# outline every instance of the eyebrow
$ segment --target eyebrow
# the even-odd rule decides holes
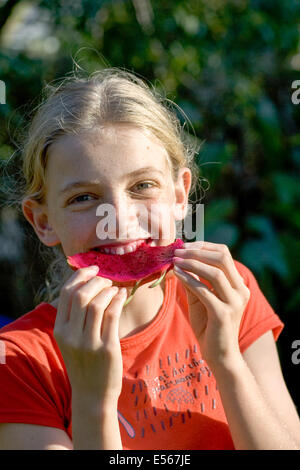
[[[99,181],[88,181],[81,180],[73,182],[67,184],[59,193],[60,195],[68,192],[75,188],[84,187],[88,187],[99,185]],[[123,179],[130,176],[137,176],[139,175],[150,171],[158,173],[164,177],[165,177],[165,173],[163,171],[159,170],[156,168],[151,166],[147,166],[124,175]]]

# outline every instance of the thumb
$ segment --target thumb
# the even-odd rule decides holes
[[[103,325],[102,334],[102,339],[104,343],[109,343],[113,344],[117,340],[119,340],[119,325],[120,317],[122,312],[123,306],[126,300],[127,294],[126,288],[121,288],[112,300],[111,303],[104,313]]]
[[[200,293],[196,294],[196,290],[199,285],[199,280],[194,276],[188,273],[181,271],[174,270],[174,272],[182,283],[184,287],[186,294],[188,303],[189,317],[191,325],[197,337],[202,332],[206,325],[207,321],[207,311],[204,303],[200,301],[199,294]]]
[[[182,283],[184,287],[186,292],[189,305],[189,308],[193,311],[194,307],[198,309],[201,308],[205,310],[205,306],[200,300],[199,286],[203,287],[207,289],[206,285],[199,281],[199,278],[193,273],[189,273],[183,270],[176,266],[174,269],[174,272]]]
[[[195,335],[198,340],[205,329],[207,324],[207,313],[206,308],[199,298],[194,294],[185,286],[185,289],[187,296],[189,312],[189,319],[190,323]]]

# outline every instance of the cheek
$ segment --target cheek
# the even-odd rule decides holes
[[[157,238],[167,240],[174,238],[175,230],[175,222],[173,206],[170,201],[161,201],[156,203],[152,203],[151,208],[149,208],[149,229],[152,238],[157,239]]]
[[[89,240],[95,239],[96,227],[96,222],[97,222],[95,214],[92,217],[87,214],[83,218],[82,213],[65,214],[61,217],[56,218],[56,232],[61,242],[62,248],[67,255],[72,255],[82,251]]]

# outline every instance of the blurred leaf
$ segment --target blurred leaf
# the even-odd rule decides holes
[[[204,142],[198,155],[197,162],[204,176],[206,177],[213,183],[226,168],[228,167],[228,163],[232,160],[235,154],[236,148],[232,143],[223,144],[219,142]]]
[[[234,225],[226,222],[221,222],[214,226],[210,226],[205,225],[205,240],[215,243],[222,244],[226,244],[229,248],[233,247],[236,243],[239,236],[239,232],[238,228]]]
[[[294,292],[292,296],[288,300],[286,306],[286,310],[287,312],[295,310],[298,310],[299,312],[300,304],[300,290]]]
[[[296,168],[297,166],[299,170],[300,168],[300,144],[299,147],[294,148],[291,153],[292,159],[295,164]]]
[[[258,216],[249,216],[247,219],[247,227],[251,232],[255,232],[261,236],[257,239],[249,239],[245,241],[240,251],[241,260],[251,269],[259,274],[260,274],[267,268],[269,268],[283,278],[288,275],[288,267],[284,255],[282,247],[276,235],[270,220],[266,217],[256,215]]]
[[[281,202],[288,205],[295,203],[300,203],[300,191],[299,176],[291,174],[281,172],[277,172],[270,175],[270,179],[274,186],[274,190],[276,194],[277,199]]]
[[[213,224],[218,223],[218,221],[227,219],[228,217],[233,215],[236,207],[236,203],[233,199],[229,198],[220,198],[212,201],[205,205],[205,224]]]
[[[214,243],[224,243],[230,247],[232,247],[237,241],[239,234],[238,227],[228,221],[229,218],[234,215],[235,207],[235,201],[232,199],[226,198],[228,199],[217,199],[212,201],[205,205],[205,220],[204,231],[205,239]]]
[[[261,140],[262,138],[262,143],[269,155],[277,154],[283,150],[282,145],[282,138],[279,118],[277,110],[275,106],[270,99],[265,96],[258,101],[256,109],[256,121],[260,135]]]
[[[300,256],[300,248],[299,237],[298,233],[294,234],[293,233],[285,232],[280,235],[280,239],[282,248],[285,255],[285,258],[288,265],[288,273],[286,277],[286,283],[292,285],[294,284],[296,289],[299,290],[298,286],[300,278],[300,262],[299,264]],[[293,288],[291,292],[293,295]]]

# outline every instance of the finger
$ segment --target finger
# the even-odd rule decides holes
[[[183,249],[176,249],[174,253],[175,257],[180,257],[185,259],[189,258],[193,258],[210,265],[215,266],[223,270],[227,278],[231,284],[233,288],[239,288],[242,282],[244,282],[237,269],[229,250],[212,250],[202,249],[194,247],[195,248]]]
[[[70,331],[75,331],[81,332],[84,326],[87,309],[90,303],[94,298],[97,295],[105,288],[112,286],[112,281],[108,279],[96,276],[89,280],[84,284],[79,287],[74,291],[73,290],[71,309],[70,308],[69,319]]]
[[[177,266],[174,267],[174,272],[179,278],[183,282],[184,286],[202,302],[207,309],[208,313],[210,311],[216,312],[221,311],[222,307],[222,303],[221,302],[206,285],[197,280],[191,275]]]
[[[127,297],[127,292],[126,288],[121,288],[116,296],[114,297],[104,313],[102,331],[102,341],[107,344],[108,343],[112,343],[119,339],[119,322],[123,307]]]
[[[215,291],[216,295],[224,302],[229,303],[233,300],[233,290],[231,285],[225,274],[222,270],[218,268],[199,261],[192,258],[188,258],[184,259],[175,257],[174,260],[174,264],[182,268],[183,270],[192,272],[198,276],[209,281]]]
[[[101,332],[103,317],[105,310],[109,305],[113,298],[118,292],[118,287],[114,286],[103,288],[99,294],[94,297],[88,306],[85,318],[85,321],[83,329],[83,335],[86,341],[90,344],[100,345],[101,340]]]
[[[72,303],[72,296],[75,290],[86,282],[94,277],[98,273],[99,268],[95,266],[90,266],[78,270],[71,276],[61,289],[59,297],[56,320],[55,324],[58,326],[65,324],[68,320]]]
[[[225,248],[229,248],[227,246],[223,244],[219,244],[211,242],[205,241],[196,241],[194,242],[185,242],[183,246],[183,248],[188,249],[199,249],[203,248],[204,249],[216,251],[221,250]]]

